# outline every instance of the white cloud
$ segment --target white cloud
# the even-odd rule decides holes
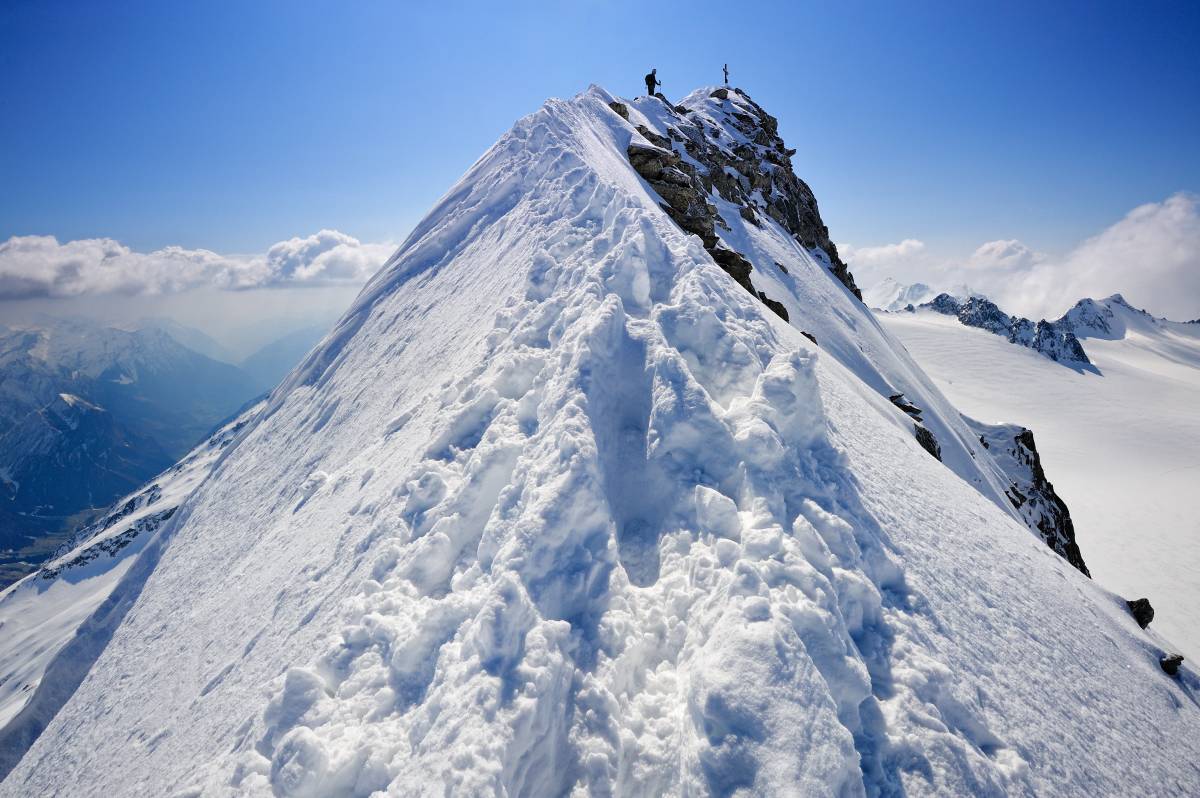
[[[839,253],[850,267],[859,285],[869,287],[888,277],[893,277],[903,282],[914,282],[917,278],[912,275],[927,272],[928,258],[924,242],[916,239],[906,239],[901,242],[876,246],[858,247],[851,244],[838,243]]]
[[[229,256],[202,249],[191,250],[173,246],[147,253],[137,252],[112,239],[84,239],[61,243],[52,236],[15,236],[0,244],[0,299],[20,299],[40,297],[72,297],[88,295],[163,295],[204,287],[234,290],[289,285],[332,285],[361,283],[371,276],[394,250],[394,243],[363,243],[339,231],[323,230],[311,236],[279,242],[262,255]]]
[[[889,276],[903,283],[924,282],[941,291],[964,285],[989,296],[1008,312],[1036,318],[1055,318],[1084,296],[1098,298],[1121,292],[1128,301],[1153,313],[1176,319],[1192,319],[1200,316],[1200,198],[1182,192],[1159,202],[1139,206],[1113,225],[1059,257],[1037,252],[1015,239],[986,242],[966,257],[935,256],[914,239],[876,247],[845,247],[846,259],[860,284],[868,288]]]
[[[1200,205],[1195,195],[1180,193],[1160,202],[1139,206],[1101,233],[1085,241],[1062,258],[1050,260],[1031,271],[1027,278],[1015,284],[1009,293],[1013,301],[1029,305],[1045,315],[1057,314],[1083,296],[1102,297],[1120,292],[1132,303],[1155,314],[1182,320],[1200,317]]]
[[[1030,249],[1016,239],[987,242],[976,249],[966,261],[967,268],[980,271],[1001,270],[1008,272],[1026,271],[1045,260],[1045,256]]]
[[[856,247],[849,244],[839,245],[839,251],[847,263],[868,268],[879,265],[891,265],[898,261],[911,259],[925,250],[924,242],[914,239],[906,239],[898,243],[866,247]]]

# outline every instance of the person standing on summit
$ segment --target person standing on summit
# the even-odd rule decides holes
[[[656,69],[652,69],[650,73],[645,76],[645,81],[647,88],[647,94],[651,96],[655,95],[655,88],[662,85],[660,81],[657,80],[656,75]]]

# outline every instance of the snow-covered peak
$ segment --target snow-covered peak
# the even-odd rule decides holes
[[[1079,337],[1117,340],[1126,337],[1130,331],[1148,332],[1175,323],[1156,318],[1144,310],[1136,308],[1127,302],[1121,294],[1117,293],[1100,300],[1085,298],[1076,303],[1059,321],[1066,321]]]
[[[1197,688],[1192,670],[1173,682],[1158,666],[1159,641],[1138,629],[1121,604],[1049,549],[1004,494],[1011,481],[956,411],[856,297],[813,227],[815,215],[761,113],[746,122],[748,97],[692,96],[682,111],[657,99],[619,100],[596,88],[570,100],[552,100],[500,139],[422,221],[333,331],[279,388],[122,583],[135,601],[82,681],[3,785],[12,792],[106,795],[133,784],[141,794],[420,795],[992,793],[996,794],[1135,793],[1196,787],[1200,710],[1180,694]]]
[[[892,312],[902,310],[911,305],[915,306],[928,301],[935,296],[932,288],[924,283],[902,284],[893,278],[889,277],[863,291],[863,301],[871,308]]]

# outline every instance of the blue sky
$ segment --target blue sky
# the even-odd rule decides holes
[[[812,183],[836,238],[866,245],[914,236],[968,242],[1016,236],[1039,248],[1067,247],[1141,203],[1200,187],[1200,4],[1004,3],[989,10],[981,3],[638,3],[589,1],[564,3],[67,3],[6,0],[0,15],[0,181],[0,235],[53,234],[62,239],[108,235],[140,249],[176,244],[230,251],[255,251],[275,241],[330,226],[365,240],[398,239],[510,123],[551,96],[571,95],[595,81],[618,93],[637,94],[643,72],[657,65],[670,97],[719,79],[721,62],[730,62],[734,81],[779,117],[802,177]]]
[[[798,172],[813,186],[834,239],[862,247],[919,238],[928,250],[969,252],[982,242],[1016,237],[1036,251],[1065,251],[1142,204],[1200,188],[1200,3],[1169,3],[645,3],[588,1],[556,3],[210,2],[84,3],[2,0],[0,27],[0,242],[12,235],[53,235],[62,240],[108,237],[141,251],[172,245],[231,253],[261,252],[272,243],[330,227],[367,242],[397,241],[495,139],[549,96],[570,96],[595,81],[617,94],[639,94],[643,72],[655,65],[670,98],[719,80],[721,63],[731,64],[732,80],[778,117]]]

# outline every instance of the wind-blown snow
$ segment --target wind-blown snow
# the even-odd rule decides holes
[[[219,430],[176,465],[160,475],[147,486],[121,499],[101,518],[83,530],[35,572],[0,592],[0,776],[5,775],[77,686],[127,604],[120,584],[145,547],[153,541],[186,497],[205,479],[227,446],[258,410],[254,407]],[[67,401],[87,403],[75,396]]]
[[[1200,682],[1188,665],[1172,680],[1158,668],[1162,642],[1137,627],[1120,602],[1053,554],[1006,508],[1000,475],[953,408],[826,266],[771,223],[752,229],[714,197],[730,228],[721,237],[753,262],[755,286],[786,305],[792,327],[716,267],[697,239],[680,232],[625,160],[633,131],[596,87],[570,101],[552,100],[501,139],[423,221],[322,345],[273,394],[265,411],[178,513],[133,605],[85,680],[5,782],[2,794],[548,795],[715,794],[1142,794],[1200,789]],[[905,392],[940,439],[946,465],[927,455],[886,392]],[[722,108],[701,91],[686,100],[695,114],[717,121]],[[653,126],[656,99],[628,103],[632,118]]]

